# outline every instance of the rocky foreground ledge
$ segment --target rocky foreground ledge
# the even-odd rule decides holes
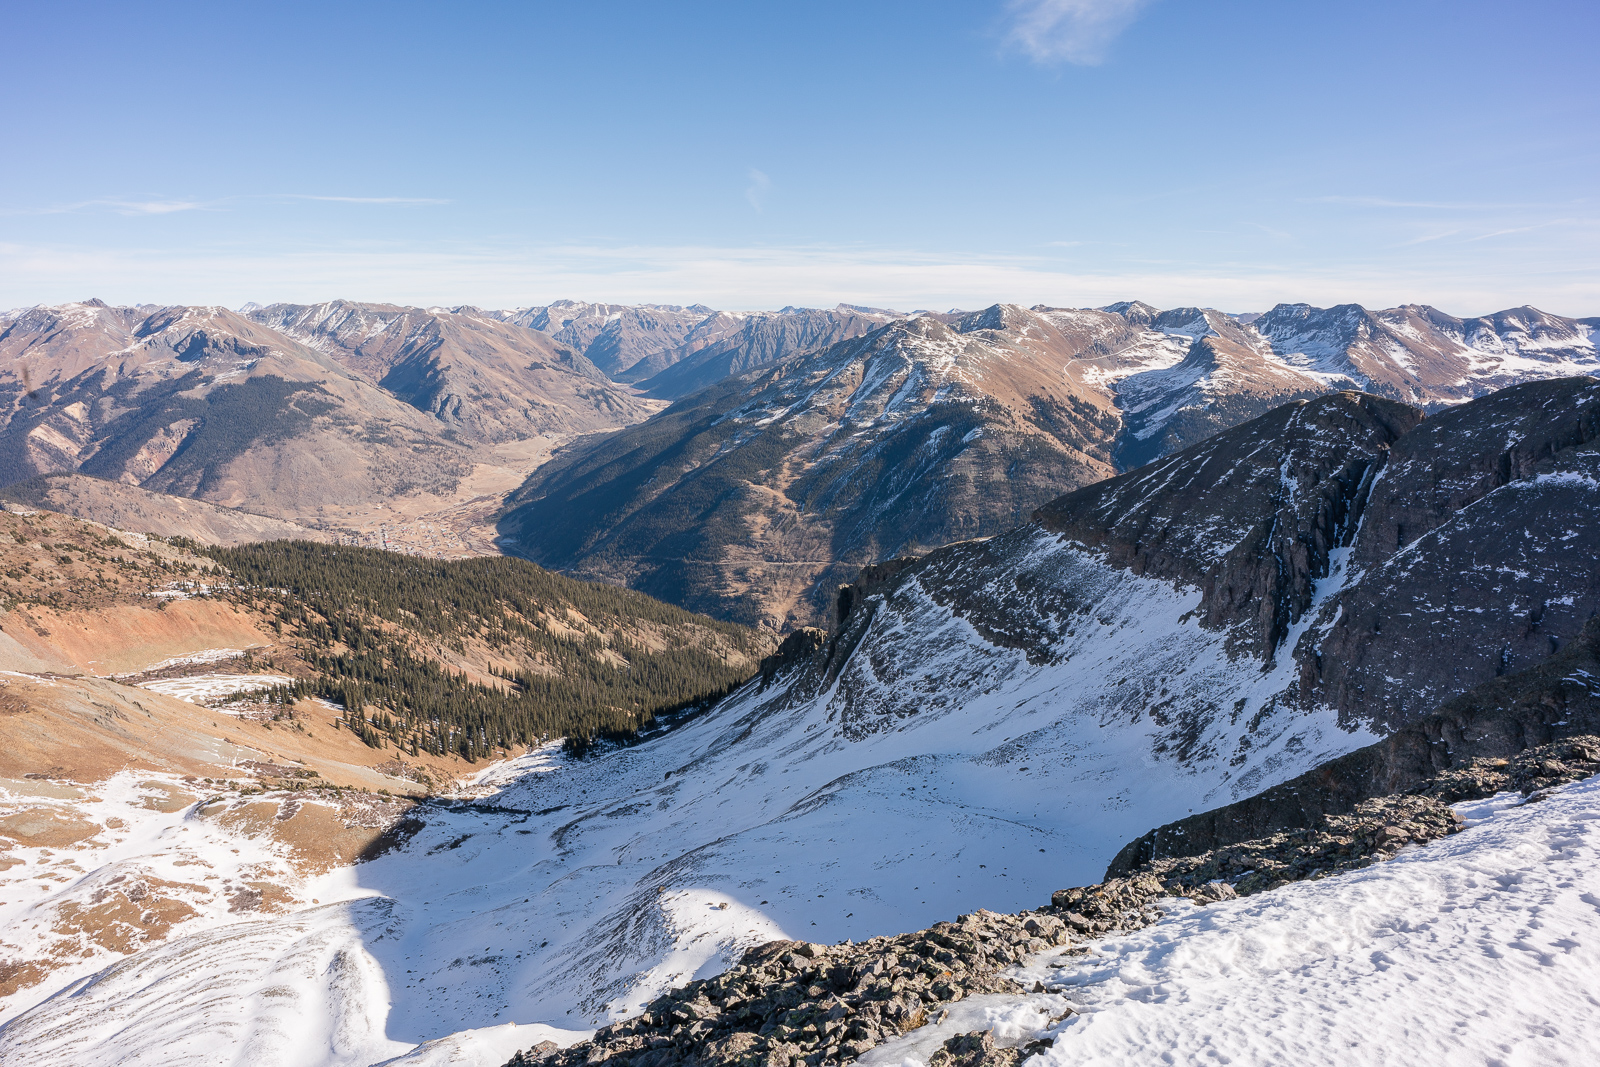
[[[690,983],[653,1001],[639,1017],[599,1029],[594,1038],[563,1050],[547,1042],[515,1055],[505,1067],[676,1067],[821,1067],[849,1063],[873,1048],[936,1018],[942,1008],[972,994],[1041,992],[1024,988],[1002,972],[1031,954],[1146,926],[1160,918],[1162,898],[1185,898],[1203,905],[1370,865],[1406,847],[1456,833],[1463,825],[1449,804],[1519,790],[1531,803],[1553,788],[1600,772],[1600,736],[1580,736],[1522,751],[1511,758],[1478,758],[1434,777],[1416,791],[1362,800],[1351,813],[1323,816],[1315,826],[1281,832],[1193,856],[1152,860],[1139,869],[1094,886],[1060,890],[1046,907],[1016,915],[978,911],[915,933],[830,946],[796,941],[777,941],[749,949],[737,965],[715,978]],[[946,1042],[929,1067],[1011,1067],[1030,1050],[996,1047],[990,1034],[963,1034]]]

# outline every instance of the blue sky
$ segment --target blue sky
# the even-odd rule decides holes
[[[1125,298],[1256,311],[1281,300],[1431,303],[1462,315],[1529,302],[1560,314],[1600,315],[1600,6],[1591,2],[1148,0],[568,3],[55,3],[12,6],[0,86],[9,160],[0,170],[0,306],[79,299],[194,303],[353,298],[432,304],[526,305],[563,297],[751,308],[844,301],[910,308],[984,305],[999,300],[1085,306]]]

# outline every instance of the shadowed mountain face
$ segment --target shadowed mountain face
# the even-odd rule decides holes
[[[1385,453],[1423,422],[1420,410],[1370,395],[1342,392],[1313,402],[1297,401],[1128,474],[1078,490],[1041,507],[1033,516],[1043,527],[1105,553],[1107,560],[1140,574],[1200,587],[1204,594],[1201,618],[1211,625],[1235,625],[1240,648],[1264,656],[1277,646],[1313,600],[1315,580],[1328,572],[1330,553],[1359,521]]]
[[[839,621],[796,694],[830,685],[855,663],[871,663],[874,697],[841,689],[839,698],[862,706],[904,706],[910,715],[917,695],[895,687],[890,662],[921,663],[917,635],[933,629],[902,614],[951,612],[973,628],[972,645],[1021,650],[1034,667],[1067,662],[1072,637],[1116,613],[1098,600],[1106,573],[1123,572],[1194,597],[1179,618],[1149,621],[1150,626],[1198,627],[1221,638],[1230,660],[1257,660],[1276,681],[1231,710],[1169,672],[1139,684],[1171,701],[1145,696],[1158,723],[1183,735],[1179,748],[1192,748],[1207,729],[1249,713],[1331,714],[1346,728],[1396,729],[1472,687],[1536,664],[1574,639],[1600,608],[1600,567],[1584,546],[1600,544],[1600,382],[1585,377],[1525,383],[1422,420],[1420,411],[1366,394],[1343,393],[1286,406],[1140,470],[1067,495],[1038,510],[1033,524],[986,541],[948,546],[916,561],[869,570],[841,595]]]
[[[1368,496],[1363,520],[1351,544],[1351,563],[1363,577],[1328,604],[1316,623],[1320,637],[1307,636],[1293,651],[1302,668],[1302,700],[1328,704],[1347,717],[1369,717],[1391,727],[1425,713],[1465,688],[1535,664],[1573,640],[1600,607],[1600,580],[1593,547],[1600,546],[1600,383],[1592,378],[1564,378],[1515,386],[1438,414],[1398,440]]]
[[[1465,322],[1415,307],[1388,312],[1283,305],[1250,321],[1195,307],[1162,311],[1134,302],[1097,310],[999,305],[971,314],[896,320],[864,336],[748,372],[681,399],[669,411],[611,438],[583,443],[535,475],[511,497],[502,528],[531,559],[639,588],[701,610],[780,627],[824,619],[833,586],[861,564],[959,539],[994,535],[1062,492],[1166,456],[1289,402],[1353,387],[1434,410],[1511,381],[1600,368],[1587,326],[1525,309]],[[712,364],[696,362],[713,351],[719,368],[755,358],[747,332],[675,363],[643,384],[668,391]]]

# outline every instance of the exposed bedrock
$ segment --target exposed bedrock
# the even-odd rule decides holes
[[[1352,554],[1355,574],[1327,604],[1296,647],[1304,702],[1334,706],[1346,720],[1374,721],[1382,730],[1402,726],[1473,686],[1538,663],[1571,641],[1600,607],[1600,384],[1590,378],[1566,378],[1512,387],[1430,418],[1398,441],[1370,496]]]
[[[1354,530],[1366,491],[1391,445],[1423,421],[1421,410],[1366,394],[1343,392],[1286,405],[1154,464],[1063,496],[1034,512],[1035,522],[1105,554],[1107,561],[1138,573],[1201,587],[1203,622],[1216,627],[1242,623],[1238,643],[1257,655],[1269,655],[1312,601],[1315,581],[1327,575],[1329,552]]]

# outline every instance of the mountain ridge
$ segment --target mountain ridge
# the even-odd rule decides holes
[[[982,311],[896,320],[856,339],[785,358],[684,397],[668,412],[610,438],[580,443],[509,496],[501,527],[532,559],[606,580],[623,581],[710,612],[741,611],[740,618],[780,629],[823,621],[832,592],[856,566],[963,538],[996,534],[1064,490],[1154,461],[1288,402],[1373,383],[1385,397],[1438,412],[1505,379],[1550,377],[1574,368],[1600,370],[1592,338],[1577,323],[1519,309],[1475,321],[1433,316],[1456,334],[1433,337],[1431,362],[1411,357],[1405,381],[1377,374],[1375,359],[1392,357],[1400,327],[1427,317],[1411,307],[1375,341],[1367,325],[1380,319],[1353,305],[1327,310],[1283,304],[1245,324],[1213,310],[1123,303],[1096,310],[996,304]],[[848,378],[870,408],[866,350],[912,349],[919,379],[954,374],[946,392],[909,393],[869,425],[841,422],[853,400],[837,391]],[[917,521],[901,525],[877,516],[851,479],[891,486]],[[628,545],[626,529],[661,524],[663,536]],[[691,497],[716,502],[689,514],[658,520]],[[809,376],[836,383],[822,393],[800,383]],[[579,500],[610,501],[591,515]],[[986,487],[977,503],[967,485]]]

